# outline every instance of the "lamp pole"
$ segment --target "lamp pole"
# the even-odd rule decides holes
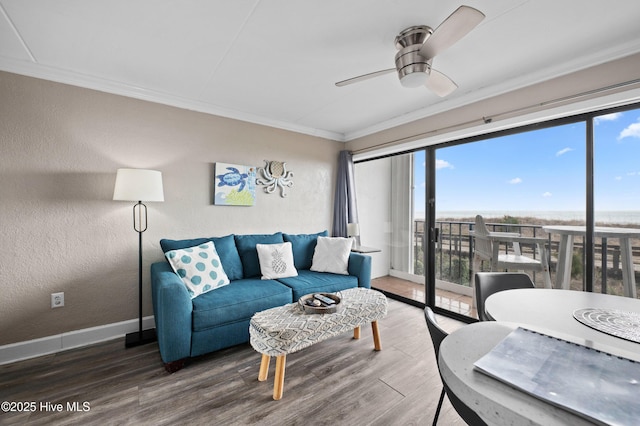
[[[133,207],[133,226],[138,235],[139,248],[138,253],[138,261],[139,265],[138,272],[138,309],[139,313],[138,324],[138,331],[125,334],[125,347],[132,347],[156,341],[155,329],[143,330],[143,288],[143,266],[142,235],[147,229],[147,206],[141,201],[164,201],[161,172],[153,170],[133,169],[118,169],[113,200],[119,200],[138,201]]]
[[[138,275],[139,292],[138,296],[139,318],[139,327],[137,333],[130,333],[126,335],[125,342],[125,347],[133,347],[149,343],[156,340],[156,336],[155,329],[143,330],[143,316],[142,312],[143,304],[142,300],[143,296],[142,282],[143,278],[143,263],[142,240],[142,235],[147,229],[147,206],[140,200],[133,207],[134,230],[139,234],[139,249],[138,258],[139,262]]]

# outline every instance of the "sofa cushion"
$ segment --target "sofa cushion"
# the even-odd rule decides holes
[[[256,246],[256,244],[275,244],[284,242],[282,233],[280,232],[273,234],[257,234],[235,235],[235,241],[242,264],[244,278],[250,278],[260,276],[260,266]]]
[[[328,236],[328,231],[326,230],[321,232],[313,234],[283,234],[284,241],[292,243],[292,247],[294,260],[294,264],[297,269],[310,269],[318,237],[321,236],[325,237]]]
[[[194,239],[177,240],[163,239],[160,240],[160,244],[163,251],[165,253],[171,250],[175,250],[182,249],[199,245],[207,242],[211,240],[210,238],[198,238]]]
[[[229,235],[223,237],[203,238],[180,240],[161,239],[160,244],[162,249],[165,253],[171,250],[182,249],[199,245],[209,241],[213,241],[221,261],[224,270],[231,281],[243,278],[243,270],[242,263],[235,244],[235,240],[233,235]]]
[[[296,301],[301,297],[307,294],[319,292],[335,292],[351,288],[358,287],[358,280],[356,276],[316,272],[308,270],[298,270],[298,277],[283,278],[277,280],[291,288],[293,292],[293,300]]]
[[[251,278],[233,281],[228,285],[193,299],[193,331],[200,331],[226,324],[244,320],[249,320],[256,312],[293,302],[292,289],[274,280],[262,280],[258,278]]]
[[[311,269],[313,271],[334,273],[348,275],[348,262],[352,245],[352,239],[336,237],[318,237],[317,244],[314,253]]]
[[[235,242],[234,234],[222,237],[215,237],[211,238],[215,245],[226,273],[230,280],[236,280],[244,278],[242,264]]]
[[[256,247],[258,254],[261,272],[261,279],[265,280],[297,276],[298,274],[294,264],[291,242],[276,244],[257,244]]]
[[[166,257],[175,273],[181,278],[192,298],[224,286],[229,284],[229,279],[225,273],[213,242],[209,241],[197,246],[182,249],[172,250],[165,253]]]

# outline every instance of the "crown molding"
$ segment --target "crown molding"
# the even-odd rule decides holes
[[[221,107],[217,105],[185,98],[174,95],[125,84],[110,80],[57,68],[32,62],[21,61],[0,56],[0,70],[17,74],[80,87],[141,100],[175,107],[256,124],[341,142],[345,142],[344,135],[340,133],[298,125],[253,114],[242,111]]]
[[[582,70],[640,52],[640,38],[629,42],[566,61],[523,75],[455,97],[447,98],[429,106],[352,132],[343,133],[303,126],[242,111],[226,108],[213,104],[185,98],[93,76],[74,72],[33,62],[0,57],[0,70],[70,85],[151,102],[256,124],[340,142],[346,142],[363,137],[466,105],[568,74]]]

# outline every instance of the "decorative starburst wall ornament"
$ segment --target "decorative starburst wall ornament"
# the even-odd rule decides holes
[[[278,186],[281,190],[280,193],[281,197],[287,197],[286,188],[289,188],[293,186],[293,181],[291,180],[293,176],[293,172],[287,171],[285,162],[265,160],[265,166],[258,168],[259,177],[256,179],[256,183],[267,186],[264,189],[266,193],[273,193]]]

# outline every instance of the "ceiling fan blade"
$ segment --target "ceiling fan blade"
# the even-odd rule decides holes
[[[468,33],[480,23],[486,16],[478,10],[468,6],[460,6],[436,28],[423,44],[419,51],[420,55],[427,59],[431,59],[454,44]]]
[[[346,80],[340,81],[335,83],[336,86],[340,87],[355,83],[393,72],[397,71],[394,67],[390,69],[387,69],[374,72],[351,78]]]
[[[444,97],[456,90],[458,86],[448,77],[444,74],[432,68],[429,76],[425,84],[425,86],[433,92],[440,97]]]

